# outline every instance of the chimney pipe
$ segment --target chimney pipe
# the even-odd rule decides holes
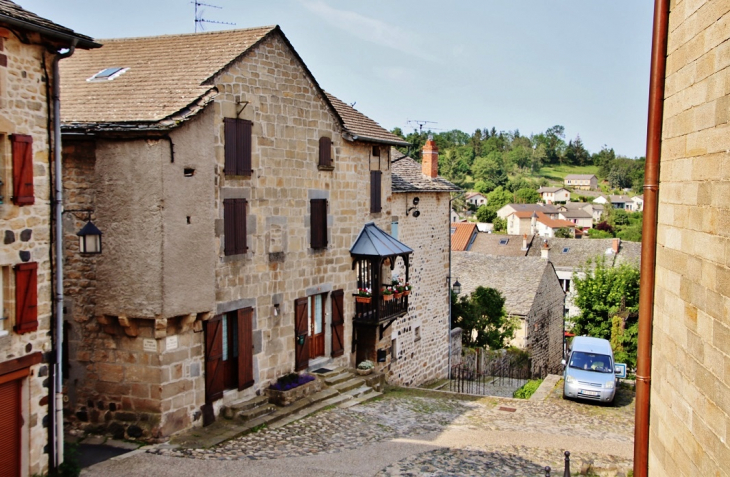
[[[524,251],[527,250],[527,234],[523,234],[522,249],[520,249]]]
[[[436,178],[438,175],[438,152],[439,150],[432,138],[430,136],[423,148],[422,153],[422,173],[430,178]]]
[[[612,247],[614,254],[618,254],[619,252],[620,245],[621,239],[617,237],[613,239]]]
[[[541,249],[541,258],[545,260],[549,260],[549,252],[550,248],[548,244],[547,240],[543,242],[543,245]]]

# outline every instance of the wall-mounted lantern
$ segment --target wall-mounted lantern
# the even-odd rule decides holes
[[[102,232],[89,220],[81,230],[77,234],[79,237],[79,252],[85,254],[99,254],[102,250],[102,245],[101,238]]]
[[[461,285],[457,278],[455,282],[453,283],[452,290],[456,295],[459,295],[461,292]]]

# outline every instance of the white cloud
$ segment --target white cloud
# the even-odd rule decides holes
[[[417,77],[416,73],[413,69],[394,66],[395,67],[374,67],[373,69],[376,75],[382,79],[388,80],[401,83],[406,83],[414,81]]]
[[[347,32],[363,40],[391,48],[428,61],[437,61],[434,56],[426,52],[427,48],[423,39],[420,35],[406,31],[401,27],[397,26],[347,10],[339,10],[331,7],[321,0],[301,0],[302,5],[309,10],[322,18],[331,25]]]

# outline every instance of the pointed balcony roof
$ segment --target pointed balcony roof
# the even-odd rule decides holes
[[[387,257],[405,255],[412,253],[412,249],[394,238],[371,222],[365,225],[356,239],[350,250],[351,256],[372,257]]]

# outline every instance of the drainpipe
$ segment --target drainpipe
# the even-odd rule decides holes
[[[61,150],[60,103],[60,90],[59,61],[74,54],[76,42],[74,40],[66,53],[57,53],[52,62],[53,82],[53,127],[55,188],[53,198],[55,226],[56,269],[55,284],[56,288],[55,301],[55,381],[54,389],[55,399],[53,426],[54,444],[55,453],[54,458],[54,467],[58,468],[63,462],[64,432],[63,425],[63,378],[62,373],[63,351],[63,310],[64,306],[63,285],[63,229],[62,222],[63,204]]]
[[[647,150],[645,168],[644,201],[645,206],[643,215],[640,291],[638,348],[636,386],[635,440],[634,452],[634,476],[639,477],[646,477],[648,472],[649,428],[653,314],[656,261],[659,175],[666,66],[669,8],[669,0],[655,0],[648,117],[647,134]]]

